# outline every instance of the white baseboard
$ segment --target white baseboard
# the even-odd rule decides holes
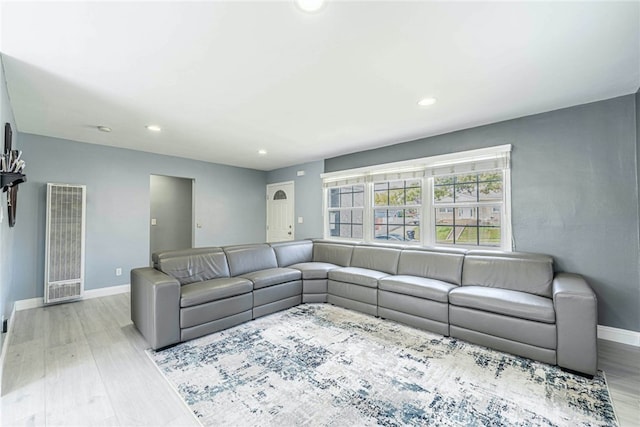
[[[84,294],[82,299],[90,299],[130,292],[130,284],[124,284],[126,285],[121,285],[89,290],[85,290]],[[15,311],[28,310],[26,309],[38,308],[44,306],[43,297],[34,298],[16,301],[14,305]]]
[[[638,347],[640,347],[640,332],[615,328],[601,325],[597,325],[597,336],[601,339]]]
[[[83,299],[88,299],[101,297],[113,295],[130,292],[130,284],[121,285],[115,286],[105,287],[97,289],[87,290],[85,291]]]

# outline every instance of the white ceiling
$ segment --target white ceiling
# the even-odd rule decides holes
[[[320,13],[304,14],[289,1],[113,2],[2,2],[1,45],[9,93],[19,131],[264,170],[273,169],[631,93],[640,87],[640,2],[466,2],[330,1]],[[417,100],[428,95],[439,99],[432,107],[418,107]],[[146,124],[159,124],[164,131],[154,134],[145,129]],[[97,132],[98,124],[112,127],[112,133]],[[269,150],[266,156],[257,155],[259,149]]]

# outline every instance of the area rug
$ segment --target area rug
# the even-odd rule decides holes
[[[326,304],[302,305],[158,352],[148,351],[149,355],[204,426],[266,426],[324,425],[333,426],[398,425],[443,426],[616,426],[617,422],[603,374],[590,379],[565,372],[556,367],[503,353]]]

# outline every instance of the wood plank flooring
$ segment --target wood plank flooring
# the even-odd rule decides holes
[[[199,426],[198,422],[161,375],[145,353],[146,343],[131,323],[129,312],[129,293],[72,303],[17,312],[3,370],[1,407],[2,413],[2,426],[42,425],[61,426]]]
[[[129,312],[129,293],[17,312],[4,364],[2,383],[1,426],[83,426],[96,425],[119,426],[198,426],[198,422],[160,374],[144,352],[147,344],[131,323]],[[640,427],[640,348],[600,340],[599,345],[600,368],[605,371],[616,411],[622,427]]]

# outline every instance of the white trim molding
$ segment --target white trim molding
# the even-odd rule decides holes
[[[601,339],[629,345],[637,347],[640,347],[640,332],[616,328],[601,325],[597,325],[597,337]]]
[[[101,297],[130,292],[130,284],[126,284],[124,285],[120,285],[88,290],[85,290],[83,297],[77,300],[70,300],[64,302],[70,302]],[[15,311],[19,311],[36,308],[44,306],[43,300],[42,296],[37,298],[34,298],[16,301],[14,307]]]

